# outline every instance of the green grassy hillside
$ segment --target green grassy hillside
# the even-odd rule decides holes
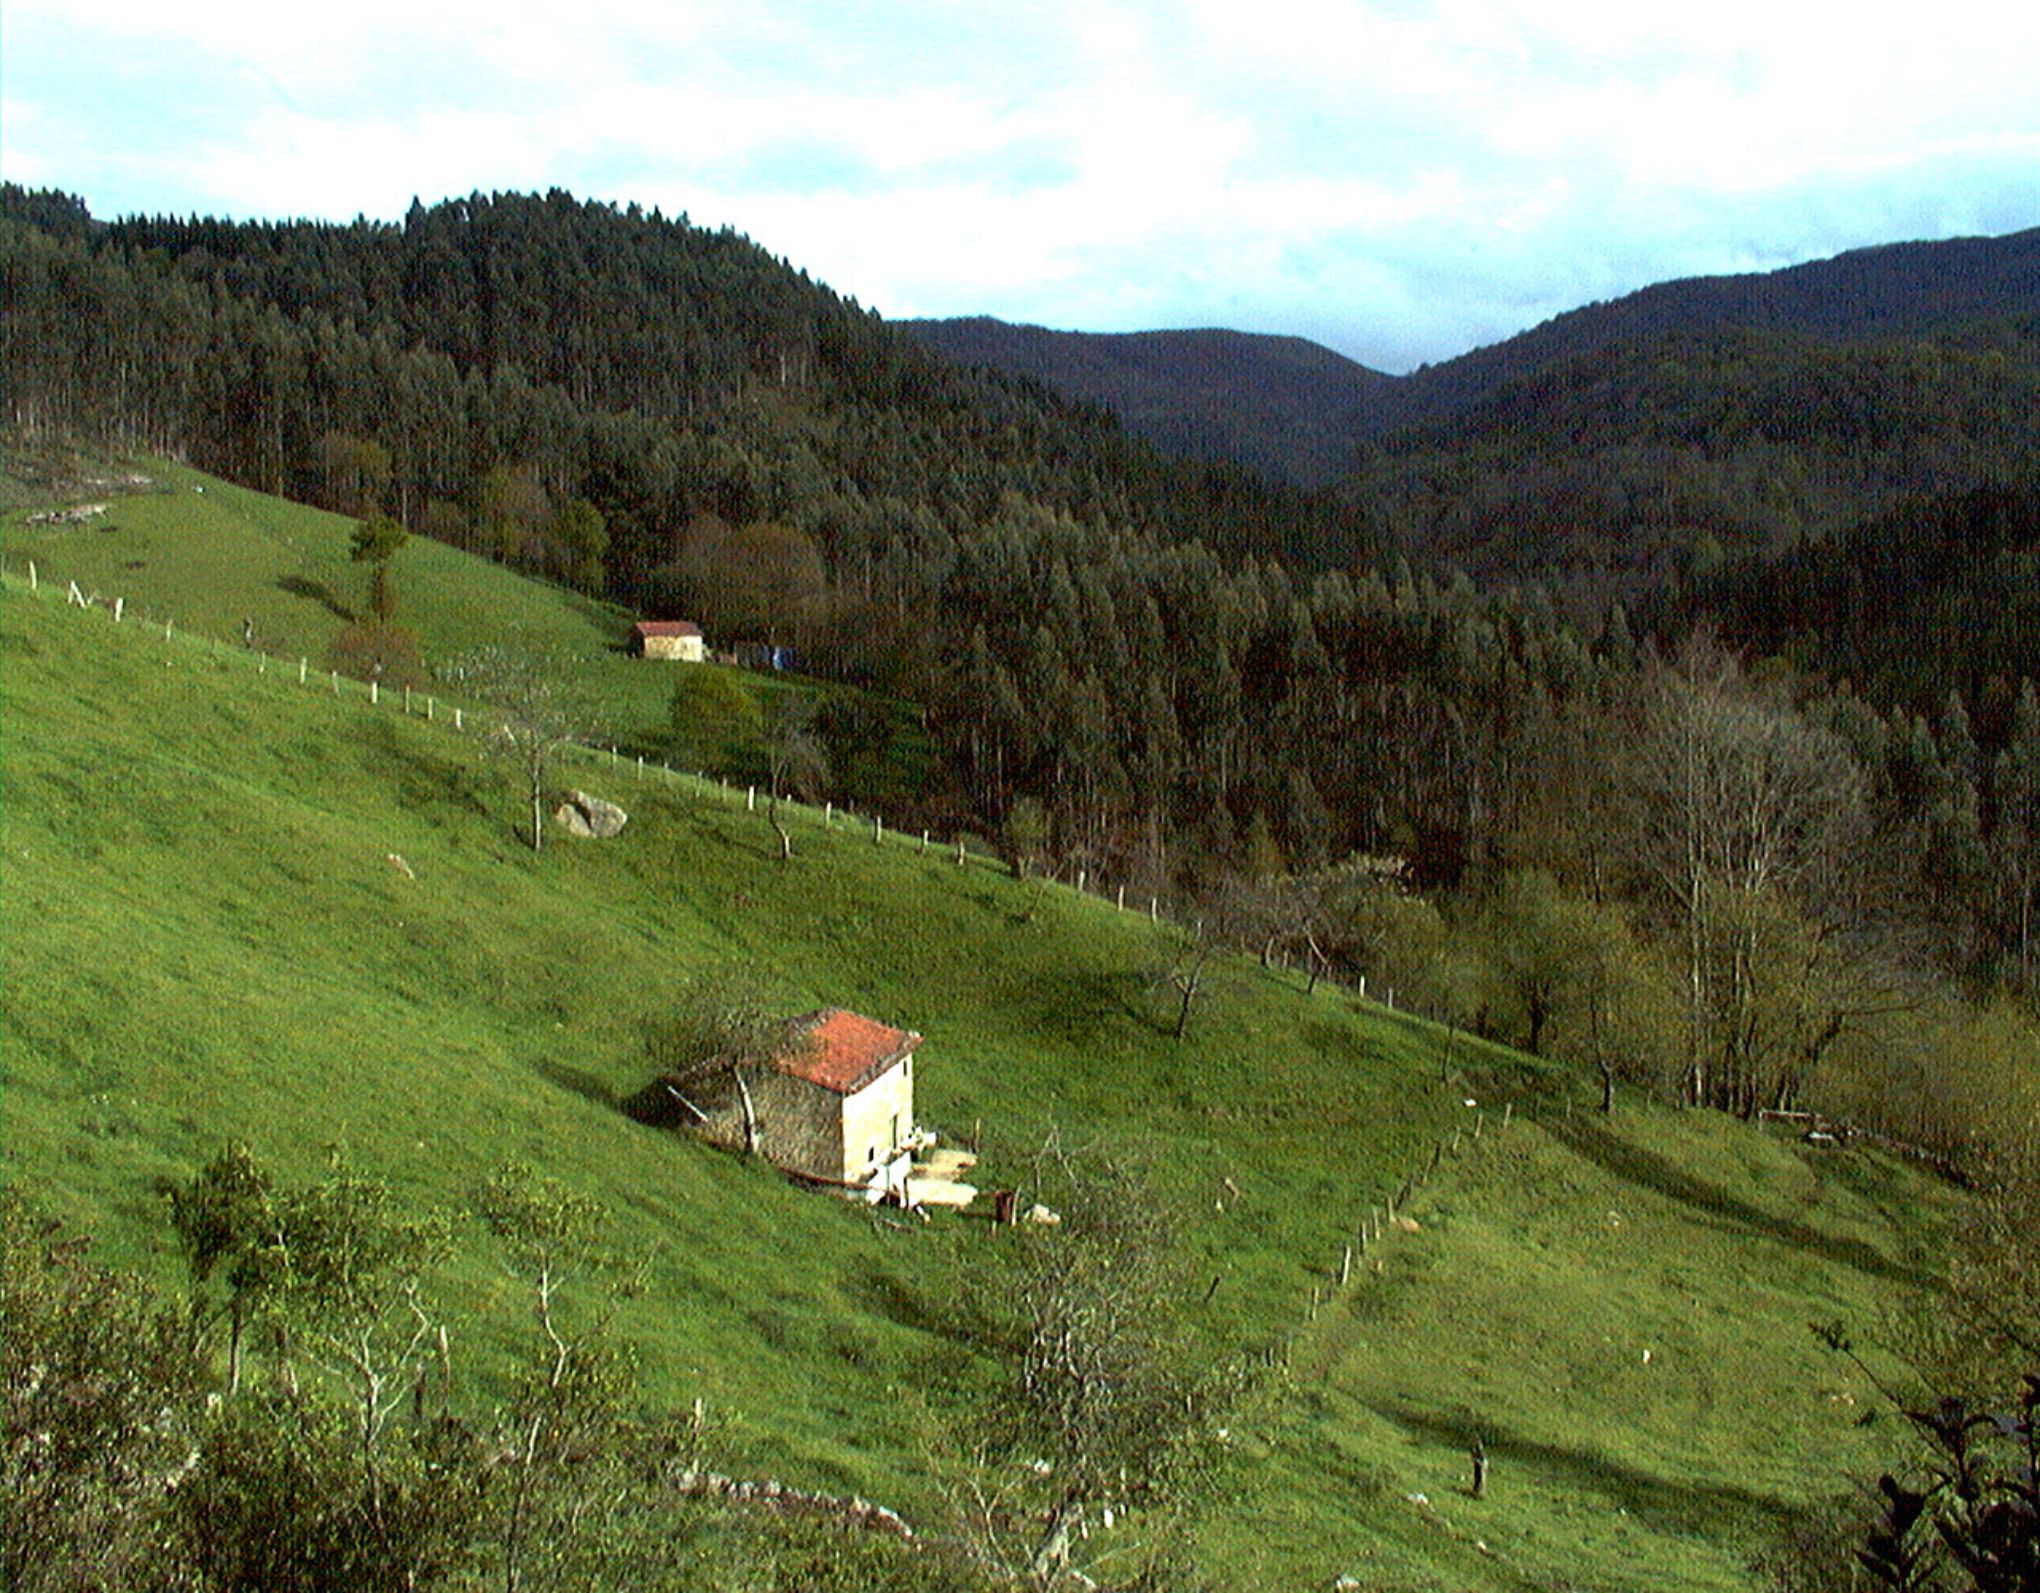
[[[1110,904],[803,813],[791,866],[741,799],[593,755],[565,777],[632,810],[616,841],[523,848],[512,785],[449,727],[210,642],[288,576],[344,581],[331,547],[298,545],[299,510],[176,475],[177,492],[123,501],[116,531],[8,529],[9,569],[0,610],[6,1179],[95,1235],[106,1257],[174,1275],[155,1179],[188,1176],[232,1134],[286,1174],[309,1177],[335,1148],[423,1200],[454,1206],[505,1158],[523,1158],[607,1206],[624,1250],[649,1258],[648,1290],[623,1313],[650,1402],[705,1401],[731,1418],[744,1465],[937,1518],[913,1391],[968,1389],[994,1368],[949,1329],[990,1230],[971,1213],[910,1230],[624,1116],[616,1102],[644,1082],[637,1028],[692,971],[736,960],[764,972],[792,1008],[837,1002],[922,1031],[919,1115],[953,1136],[983,1122],[986,1185],[1019,1181],[1045,1134],[1136,1151],[1187,1223],[1193,1264],[1219,1281],[1192,1326],[1214,1356],[1287,1344],[1287,1391],[1240,1421],[1224,1490],[1201,1534],[1221,1587],[1325,1586],[1342,1573],[1378,1588],[1746,1588],[1749,1549],[1780,1517],[1882,1452],[1869,1391],[1814,1351],[1807,1321],[1874,1318],[1918,1275],[1941,1195],[1873,1155],[1816,1153],[1719,1120],[1624,1105],[1612,1120],[1567,1113],[1568,1074],[1461,1041],[1446,1071],[1431,1027],[1245,963],[1229,970],[1176,1043],[1148,979],[1178,933]],[[505,611],[594,638],[610,620],[418,543],[406,614],[435,647],[489,635]],[[448,1269],[446,1292],[477,1324],[459,1351],[462,1377],[486,1389],[524,1308],[478,1237]],[[1330,1286],[1361,1218],[1440,1144],[1482,1121],[1343,1287]],[[315,646],[320,608],[281,601],[257,623]],[[62,602],[71,577],[129,597],[128,622]],[[1479,1429],[1495,1462],[1488,1499],[1463,1496],[1467,1433]],[[40,538],[38,595],[17,574],[28,539]]]
[[[252,622],[258,649],[286,663],[326,668],[340,633],[365,609],[368,571],[350,559],[351,519],[244,489],[168,461],[109,462],[54,451],[9,461],[1,502],[11,510],[0,525],[0,554],[19,573],[30,565],[110,601],[120,597],[133,617],[236,642]],[[595,725],[606,740],[657,759],[755,772],[756,758],[737,744],[678,745],[671,729],[670,701],[678,675],[670,668],[631,658],[624,649],[634,615],[608,603],[537,581],[423,536],[412,537],[393,561],[398,625],[415,632],[428,670],[504,639],[577,659]],[[925,782],[929,752],[917,719],[898,703],[888,703],[892,746],[835,772],[850,795],[882,801],[911,795]],[[28,513],[50,504],[53,491],[69,501],[104,503],[109,512],[77,524],[28,525]],[[760,699],[801,687],[787,679],[745,673],[742,687]]]

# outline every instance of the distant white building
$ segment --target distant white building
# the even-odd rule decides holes
[[[691,621],[640,621],[634,625],[630,643],[630,653],[643,658],[697,663],[705,661],[705,641],[701,629]]]

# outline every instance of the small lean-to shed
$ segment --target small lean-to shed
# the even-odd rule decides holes
[[[634,625],[629,645],[632,655],[650,659],[699,663],[705,661],[705,640],[699,627],[691,621],[640,621]]]

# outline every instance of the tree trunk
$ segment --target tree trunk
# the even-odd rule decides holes
[[[790,862],[793,853],[790,833],[781,820],[779,809],[779,797],[775,790],[768,803],[768,821],[778,839],[780,846],[780,857],[782,862]]]
[[[747,1155],[758,1155],[760,1135],[754,1102],[743,1072],[741,1068],[731,1071],[739,1092],[744,1126],[744,1148]]]
[[[1073,1502],[1066,1502],[1058,1506],[1041,1541],[1030,1560],[1028,1568],[1028,1577],[1044,1588],[1050,1587],[1067,1567],[1070,1540],[1080,1518],[1081,1506]]]

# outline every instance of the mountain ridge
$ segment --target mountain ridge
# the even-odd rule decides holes
[[[1227,459],[1304,486],[1323,487],[1351,471],[1356,445],[1460,415],[1510,383],[1561,361],[1674,333],[1733,330],[1788,334],[1841,343],[1932,333],[1957,325],[2040,312],[2040,227],[2004,234],[1878,244],[1775,270],[1675,278],[1566,311],[1511,336],[1401,376],[1373,369],[1303,338],[1215,329],[1092,334],[1008,323],[987,316],[897,322],[953,361],[1031,377],[1064,396],[1111,408],[1131,431],[1166,450],[1206,460]]]

